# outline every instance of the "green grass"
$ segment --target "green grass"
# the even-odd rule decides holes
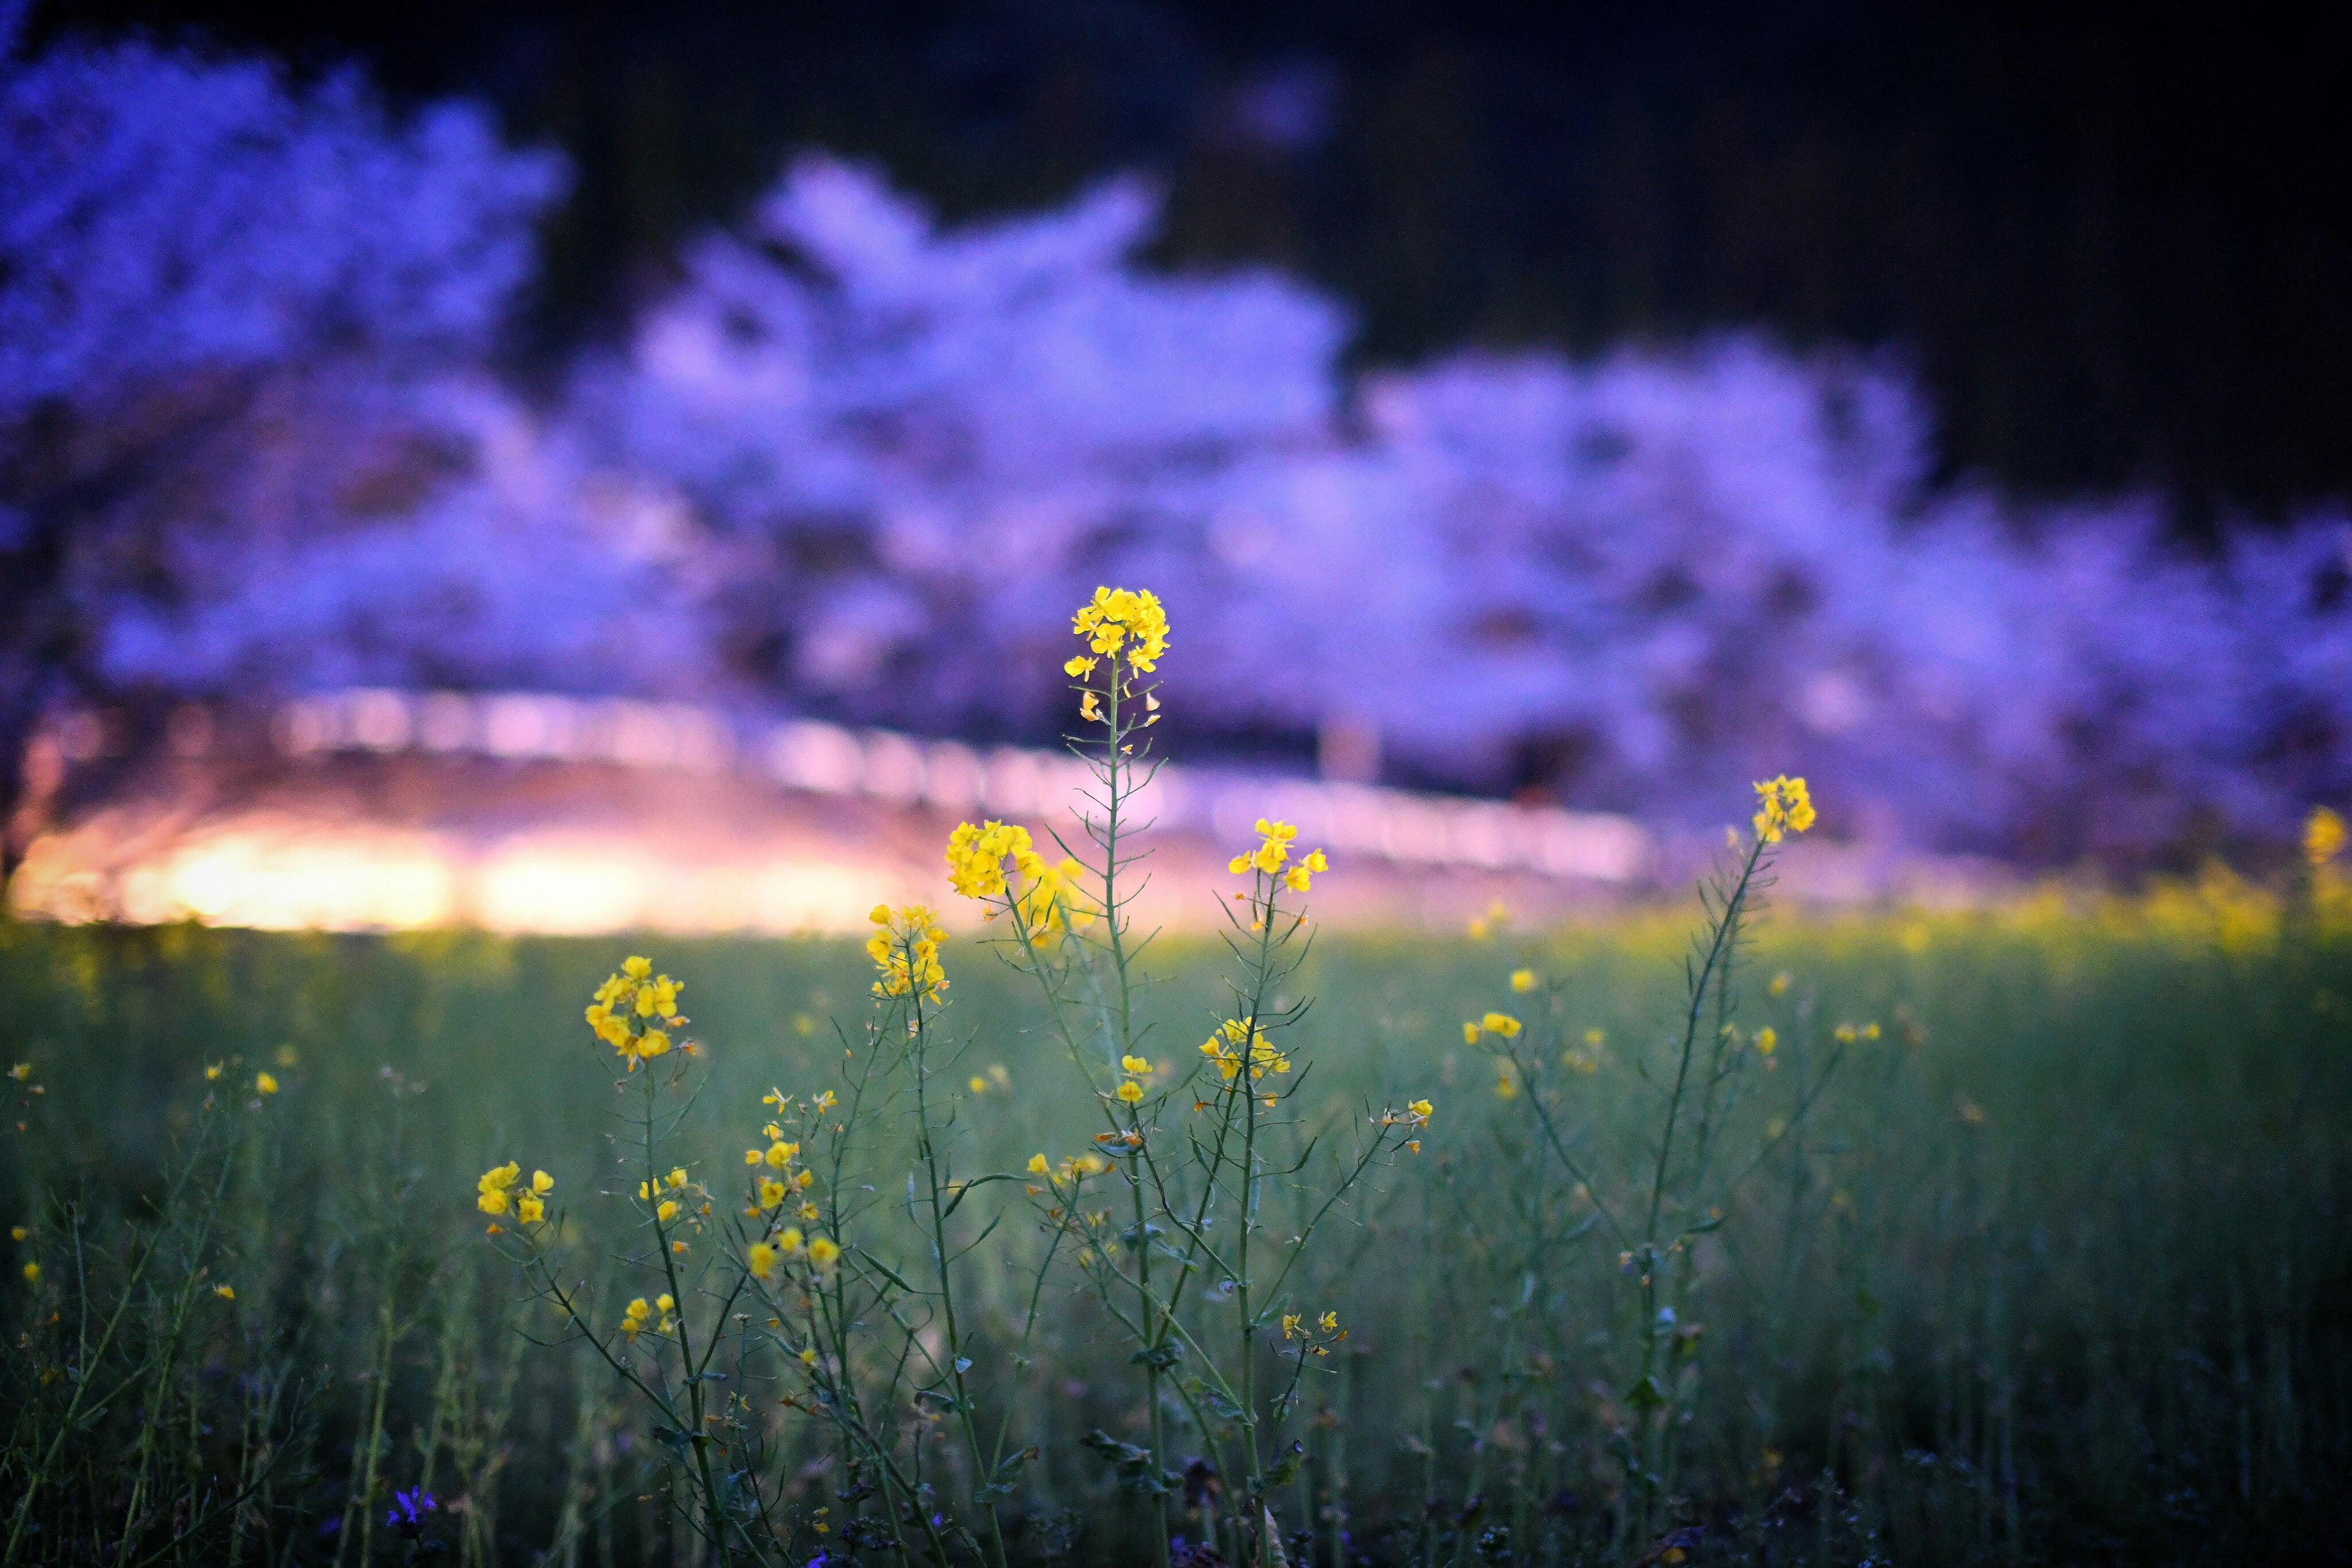
[[[2287,921],[2257,895],[2224,887],[2118,905],[1971,915],[1768,919],[1741,959],[1737,1023],[1778,1035],[1769,1058],[1748,1051],[1722,1134],[1725,1220],[1673,1259],[1690,1285],[1662,1410],[1638,1408],[1639,1290],[1531,1112],[1541,1102],[1606,1205],[1634,1194],[1658,1125],[1689,920],[1670,912],[1490,942],[1355,938],[1325,942],[1292,987],[1318,1000],[1287,1045],[1306,1074],[1291,1108],[1328,1131],[1325,1161],[1380,1107],[1427,1093],[1438,1106],[1421,1152],[1376,1163],[1311,1265],[1299,1305],[1338,1310],[1350,1336],[1303,1384],[1304,1463],[1276,1499],[1292,1552],[1319,1564],[1769,1560],[1777,1563],[2225,1562],[2336,1546],[2329,1504],[2352,1464],[2352,1225],[2346,1224],[2352,935]],[[23,1562],[403,1562],[382,1512],[389,1490],[427,1483],[446,1505],[433,1531],[461,1562],[642,1564],[701,1561],[676,1512],[669,1454],[603,1364],[559,1340],[561,1324],[483,1237],[473,1178],[508,1157],[553,1172],[572,1215],[565,1261],[610,1320],[636,1286],[609,1263],[625,1205],[601,1197],[617,1097],[580,1011],[621,944],[456,935],[386,939],[0,925],[0,1055],[36,1068],[0,1148],[0,1203],[29,1233],[9,1254],[0,1394],[0,1515],[18,1513]],[[731,1182],[769,1087],[811,1093],[833,1080],[865,1017],[866,958],[845,943],[640,942],[685,983],[702,1056],[683,1143]],[[1137,1440],[1146,1422],[1126,1345],[1075,1274],[1057,1265],[1032,1364],[990,1384],[1038,1455],[1009,1506],[1016,1558],[1144,1562],[1148,1516],[1083,1434]],[[964,1052],[952,1077],[1004,1075],[959,1108],[959,1168],[1018,1171],[1032,1152],[1076,1152],[1101,1122],[1017,974],[959,944],[947,1032]],[[1217,951],[1169,945],[1149,954],[1154,1058],[1186,1062],[1215,1017]],[[1038,1236],[1020,1207],[971,1262],[985,1335],[1006,1342]],[[855,1513],[820,1429],[779,1409],[772,1461],[790,1506]],[[1511,1079],[1459,1026],[1493,1007],[1528,1016],[1527,1068]],[[1634,1539],[1632,1471],[1655,1431],[1654,1528]],[[868,1180],[904,1182],[904,1123],[881,1126]],[[1836,1054],[1834,1026],[1874,1022],[1799,1119],[1799,1101]],[[1515,998],[1505,977],[1525,963],[1548,989]],[[1593,1072],[1560,1061],[1601,1029]],[[877,1250],[894,1245],[886,1205],[869,1221]]]

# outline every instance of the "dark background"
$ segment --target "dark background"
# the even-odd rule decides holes
[[[2038,498],[2145,486],[2165,491],[2188,534],[2352,491],[2352,119],[2345,92],[2352,26],[2342,7],[2050,11],[1796,0],[1760,5],[1481,6],[1328,0],[1279,5],[1028,0],[945,5],[890,0],[804,9],[734,1],[271,5],[183,0],[49,0],[34,10],[36,39],[69,29],[269,48],[306,73],[356,60],[397,98],[478,92],[497,101],[515,136],[561,143],[580,171],[575,195],[547,234],[547,276],[519,352],[541,364],[614,326],[664,276],[679,236],[734,216],[797,147],[869,154],[951,216],[1044,205],[1123,167],[1156,173],[1171,193],[1164,261],[1268,260],[1317,279],[1353,305],[1360,362],[1402,362],[1469,342],[1598,344],[1727,325],[1767,325],[1790,341],[1884,344],[1906,356],[1935,400],[1944,474],[1986,475]]]

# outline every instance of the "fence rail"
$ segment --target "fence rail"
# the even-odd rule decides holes
[[[1035,749],[989,748],[802,720],[751,725],[708,708],[621,700],[597,700],[536,693],[423,693],[371,689],[317,695],[285,703],[270,726],[278,751],[296,757],[346,752],[583,763],[751,775],[788,790],[1033,821],[1076,805],[1090,775],[1075,757]],[[1647,832],[1627,818],[1376,787],[1163,763],[1137,804],[1139,814],[1165,827],[1239,844],[1260,815],[1280,816],[1330,849],[1432,868],[1466,867],[1615,883],[1640,880],[1653,867],[1655,848]]]

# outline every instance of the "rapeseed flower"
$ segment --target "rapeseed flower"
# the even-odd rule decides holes
[[[1138,1104],[1144,1097],[1144,1091],[1140,1084],[1134,1079],[1130,1079],[1122,1082],[1115,1092],[1116,1098],[1122,1102],[1130,1105]]]
[[[1228,1020],[1201,1046],[1201,1053],[1216,1064],[1225,1082],[1234,1082],[1246,1062],[1253,1081],[1272,1073],[1287,1074],[1292,1068],[1286,1057],[1274,1047],[1263,1031],[1238,1020]]]
[[[2312,810],[2305,826],[2303,845],[2307,863],[2315,869],[2325,866],[2343,851],[2347,840],[2347,826],[2342,816],[2329,807],[2320,806]]]
[[[278,1091],[279,1084],[275,1076],[265,1070],[257,1075],[256,1089],[261,1095],[273,1095]]]
[[[1135,671],[1150,673],[1168,647],[1168,622],[1163,606],[1153,594],[1098,586],[1092,599],[1073,616],[1073,634],[1087,639],[1090,653],[1116,658],[1123,655]],[[1066,664],[1066,671],[1079,674]]]
[[[1522,968],[1514,972],[1509,978],[1510,988],[1516,993],[1523,994],[1533,990],[1538,983],[1538,977],[1532,969]]]
[[[878,929],[869,938],[866,947],[880,975],[871,989],[877,997],[920,995],[926,1000],[940,1001],[949,983],[937,953],[946,933],[931,910],[920,904],[910,904],[895,910],[885,905],[877,905],[868,917]]]
[[[1771,1026],[1765,1026],[1759,1029],[1754,1037],[1754,1047],[1760,1056],[1770,1057],[1777,1047],[1777,1032]]]
[[[494,1215],[509,1213],[511,1206],[510,1191],[520,1181],[520,1168],[519,1163],[511,1161],[483,1173],[478,1183],[478,1206],[481,1212]]]
[[[1780,842],[1788,832],[1803,833],[1815,824],[1816,813],[1811,802],[1805,779],[1780,775],[1769,780],[1757,782],[1754,786],[1759,798],[1759,808],[1752,821],[1759,839],[1765,843]]]
[[[763,1280],[772,1277],[779,1260],[779,1252],[772,1244],[762,1241],[754,1243],[747,1249],[747,1264],[751,1274]]]
[[[583,1016],[595,1036],[615,1049],[632,1073],[645,1061],[668,1053],[673,1043],[666,1028],[656,1026],[681,1024],[677,999],[684,986],[666,974],[655,974],[649,959],[634,955],[598,986]]]
[[[807,1242],[807,1251],[811,1261],[821,1268],[829,1268],[838,1261],[843,1248],[831,1238],[820,1236]]]
[[[1479,1022],[1478,1028],[1485,1033],[1503,1038],[1513,1038],[1521,1033],[1522,1027],[1520,1021],[1512,1016],[1497,1012],[1487,1012]]]

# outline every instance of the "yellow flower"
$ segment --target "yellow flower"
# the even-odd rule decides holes
[[[772,1143],[763,1157],[767,1164],[773,1168],[782,1169],[788,1165],[798,1151],[799,1145],[795,1142],[779,1141]]]
[[[1516,1017],[1497,1012],[1489,1012],[1484,1016],[1480,1023],[1481,1030],[1506,1039],[1515,1037],[1521,1032],[1522,1025]]]
[[[877,928],[865,945],[880,976],[871,988],[877,997],[921,995],[926,1000],[938,1001],[950,984],[937,953],[946,933],[931,910],[920,904],[909,904],[895,910],[879,904],[868,917]]]
[[[1792,978],[1788,972],[1782,971],[1775,973],[1768,986],[1768,993],[1776,998],[1785,994],[1792,984]]]
[[[2324,866],[2343,851],[2347,838],[2347,826],[2342,816],[2327,806],[2314,808],[2307,820],[2304,838],[2304,848],[2307,862],[2315,868]]]
[[[540,1194],[544,1194],[551,1190],[556,1184],[553,1177],[542,1170],[535,1170],[531,1179],[531,1187],[533,1192]]]
[[[1465,1020],[1462,1026],[1463,1036],[1465,1045],[1475,1045],[1477,1041],[1480,1034],[1478,1023]]]
[[[1523,968],[1514,972],[1509,978],[1511,989],[1516,993],[1523,994],[1533,990],[1538,982],[1534,970]]]
[[[278,1092],[279,1088],[278,1080],[270,1073],[264,1071],[257,1074],[256,1088],[258,1092],[264,1095],[272,1095]]]
[[[1325,1333],[1335,1332],[1339,1325],[1336,1310],[1327,1310],[1318,1321],[1318,1325]]]
[[[756,1278],[766,1279],[772,1276],[779,1259],[777,1249],[767,1242],[755,1242],[747,1250],[747,1261],[750,1271]]]
[[[542,1222],[544,1218],[544,1204],[541,1198],[533,1194],[524,1194],[516,1199],[516,1211],[518,1218],[522,1223],[534,1224]]]
[[[1150,673],[1168,645],[1168,624],[1163,606],[1152,593],[1098,587],[1090,602],[1081,607],[1073,617],[1073,634],[1087,638],[1091,653],[1116,657],[1123,651],[1134,670]]]
[[[1139,1076],[1150,1073],[1153,1069],[1150,1061],[1142,1057],[1124,1054],[1121,1058],[1121,1067],[1128,1073]]]
[[[797,1255],[803,1248],[803,1234],[797,1227],[787,1226],[775,1237],[775,1244],[782,1254],[786,1257]]]
[[[231,1300],[236,1300],[236,1293],[233,1288],[226,1283],[214,1287],[214,1294],[222,1299]]]
[[[1491,901],[1484,914],[1468,921],[1467,933],[1472,940],[1487,940],[1507,923],[1508,917],[1507,908],[1500,900]]]
[[[1805,833],[1816,821],[1816,813],[1811,802],[1805,779],[1781,775],[1754,784],[1759,805],[1752,822],[1759,840],[1769,843],[1780,841],[1787,832]]]
[[[788,1189],[783,1183],[771,1179],[764,1179],[760,1182],[758,1189],[760,1205],[763,1208],[773,1208],[782,1205],[787,1196]]]
[[[17,1242],[21,1242],[27,1238],[28,1234],[27,1227],[21,1226],[11,1226],[10,1234],[11,1239]]]
[[[1130,1105],[1138,1104],[1145,1095],[1139,1083],[1130,1079],[1122,1082],[1115,1092],[1118,1100]]]
[[[656,1208],[656,1216],[659,1221],[666,1223],[675,1218],[679,1212],[679,1205],[674,1200],[663,1199]]]
[[[1006,886],[1004,861],[1009,856],[1024,873],[1032,863],[1040,861],[1026,828],[992,820],[980,826],[965,821],[951,832],[945,853],[954,890],[967,897],[988,898],[1003,895]],[[874,923],[887,924],[887,906],[877,906],[880,915]]]
[[[989,1087],[989,1080],[982,1075],[973,1075],[968,1081],[968,1091],[974,1095],[985,1094]]]
[[[799,1188],[804,1190],[811,1186],[815,1179],[813,1172],[805,1168],[799,1172],[794,1180]]]
[[[687,1185],[689,1179],[688,1172],[682,1167],[673,1167],[667,1177],[667,1185],[673,1190],[682,1188]]]
[[[509,1191],[521,1177],[519,1163],[510,1162],[485,1172],[478,1181],[478,1206],[481,1212],[494,1215],[508,1213],[510,1207]]]
[[[1426,1098],[1411,1102],[1408,1109],[1416,1119],[1424,1123],[1433,1115],[1433,1104]]]
[[[204,1075],[206,1081],[215,1081],[221,1078],[225,1069],[225,1063],[215,1063],[207,1066],[205,1069]],[[11,1077],[22,1077],[23,1073],[12,1071]],[[29,1064],[20,1064],[26,1070],[29,1070]]]
[[[1301,1314],[1288,1313],[1281,1315],[1280,1323],[1281,1331],[1286,1341],[1294,1337],[1301,1322]]]
[[[841,1255],[841,1249],[837,1243],[827,1237],[820,1236],[807,1242],[808,1254],[811,1261],[820,1268],[829,1268],[836,1263]]]
[[[37,1283],[41,1274],[41,1266],[37,1262],[28,1262],[23,1266],[23,1278],[29,1283]]]
[[[676,1304],[674,1298],[667,1292],[657,1297],[656,1302],[656,1307],[665,1314],[674,1310]]]
[[[598,986],[583,1016],[595,1036],[614,1048],[633,1073],[645,1060],[667,1053],[673,1042],[663,1029],[643,1027],[645,1022],[656,1019],[667,1022],[678,1020],[677,998],[683,986],[667,975],[654,975],[649,959],[632,957]]]
[[[1506,1100],[1515,1099],[1519,1090],[1516,1079],[1507,1073],[1498,1078],[1496,1091],[1498,1098]]]
[[[1090,722],[1103,721],[1104,716],[1099,707],[1097,693],[1090,689],[1083,693],[1079,713],[1083,721]]]
[[[1225,1082],[1234,1082],[1246,1062],[1252,1079],[1261,1079],[1269,1072],[1284,1074],[1290,1072],[1289,1059],[1273,1046],[1262,1030],[1257,1030],[1238,1020],[1228,1020],[1201,1047],[1202,1054],[1215,1062]]]
[[[1767,1057],[1772,1056],[1777,1047],[1777,1033],[1771,1026],[1766,1026],[1758,1030],[1754,1038],[1754,1046],[1759,1054]]]
[[[1027,1170],[1033,1173],[1045,1174],[1049,1171],[1049,1163],[1046,1155],[1041,1152],[1033,1155],[1027,1165]]]

